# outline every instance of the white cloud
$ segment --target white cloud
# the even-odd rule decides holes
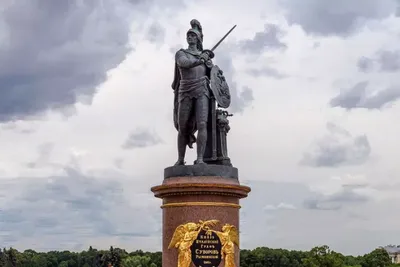
[[[296,209],[296,207],[294,205],[281,202],[277,205],[272,205],[270,204],[265,206],[264,209],[265,210],[273,210],[290,209]]]

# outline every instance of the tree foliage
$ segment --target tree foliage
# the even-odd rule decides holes
[[[89,249],[79,252],[61,251],[37,252],[31,249],[20,252],[12,248],[0,250],[0,267],[107,267],[111,266],[116,267],[162,267],[162,252],[145,252],[138,250],[130,253],[123,249],[111,247],[109,250],[99,250],[89,247]],[[389,267],[396,266],[391,263],[388,253],[383,249],[377,249],[363,256],[345,256],[332,250],[327,246],[319,246],[307,251],[300,251],[281,249],[275,249],[264,247],[259,247],[252,250],[241,250],[240,255],[240,266],[243,267]]]
[[[303,265],[306,267],[340,267],[344,266],[344,256],[329,249],[329,247],[325,245],[325,246],[316,247],[311,250],[308,254],[308,255],[303,261]]]
[[[391,261],[388,254],[384,249],[380,248],[376,249],[370,253],[365,256],[364,257],[361,263],[361,267],[383,267],[391,265]]]

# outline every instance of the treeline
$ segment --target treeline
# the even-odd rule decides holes
[[[132,252],[128,252],[123,249],[110,247],[110,250],[99,250],[89,247],[89,249],[81,252],[59,251],[52,251],[44,253],[31,250],[27,250],[20,252],[12,248],[0,250],[0,267],[112,267],[162,267],[162,256],[161,252],[144,252],[140,250]],[[298,251],[261,247],[251,250],[241,250],[240,261],[240,267],[389,267],[400,266],[392,264],[388,254],[384,249],[376,249],[370,253],[362,256],[345,256],[339,253],[330,250],[328,246],[316,247],[309,251]]]
[[[272,249],[263,247],[252,250],[241,250],[240,266],[243,267],[300,267],[396,267],[400,267],[400,265],[391,264],[391,260],[386,250],[380,248],[376,249],[369,253],[362,256],[346,256],[332,250],[327,246],[321,246],[319,247],[315,247],[309,251],[291,251],[283,249]]]

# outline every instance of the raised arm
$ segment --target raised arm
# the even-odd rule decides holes
[[[182,68],[190,68],[203,64],[203,61],[200,59],[191,59],[188,57],[187,57],[186,53],[182,51],[178,51],[175,56],[175,60],[176,60],[178,66]]]

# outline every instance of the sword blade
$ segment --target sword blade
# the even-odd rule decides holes
[[[219,42],[217,42],[211,50],[212,51],[214,51],[223,41],[235,28],[237,25],[234,25],[221,39]]]

